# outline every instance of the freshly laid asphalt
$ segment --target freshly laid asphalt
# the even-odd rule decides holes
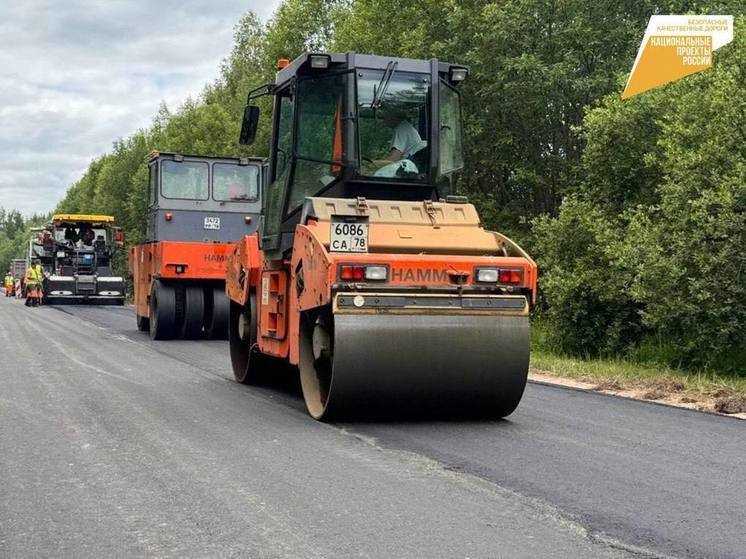
[[[154,342],[137,330],[130,307],[46,307],[31,309],[14,300],[0,298],[0,557],[375,557],[471,558],[526,557],[746,557],[746,421],[561,388],[530,384],[518,410],[506,420],[482,422],[427,421],[321,424],[307,416],[293,378],[262,389],[233,383],[226,342],[202,341]]]

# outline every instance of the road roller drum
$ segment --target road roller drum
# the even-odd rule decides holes
[[[334,314],[332,324],[303,316],[301,327],[299,367],[304,398],[309,412],[317,419],[345,418],[362,416],[427,414],[448,417],[505,417],[518,406],[526,384],[529,356],[528,318],[524,316],[505,316],[490,314],[345,314]],[[326,345],[313,342],[320,337],[319,330],[332,342]]]

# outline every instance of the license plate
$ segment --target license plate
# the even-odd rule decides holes
[[[220,230],[221,226],[219,217],[204,217],[204,229],[209,230]]]
[[[353,252],[364,253],[368,251],[368,240],[369,226],[367,220],[362,220],[358,218],[335,217],[332,218],[330,240],[330,250],[333,252]]]

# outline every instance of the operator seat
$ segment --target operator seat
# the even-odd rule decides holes
[[[411,153],[406,157],[413,162],[417,167],[419,175],[420,174],[426,173],[429,165],[428,157],[429,153],[427,149],[428,143],[426,140],[422,140],[411,150]]]

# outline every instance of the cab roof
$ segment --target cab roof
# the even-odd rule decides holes
[[[298,74],[314,73],[309,62],[312,57],[328,57],[331,68],[350,70],[361,68],[372,70],[385,70],[391,62],[396,62],[398,71],[417,73],[430,73],[434,69],[441,74],[447,74],[453,68],[467,68],[462,65],[445,62],[434,59],[414,59],[356,53],[352,52],[340,53],[307,52],[300,55],[291,61],[283,68],[279,69],[276,75],[275,84],[279,86]]]
[[[113,216],[96,214],[53,214],[52,221],[55,226],[74,225],[83,223],[103,225],[104,224],[112,224],[115,220]]]
[[[247,165],[250,163],[262,163],[264,158],[252,157],[241,157],[219,156],[197,155],[184,153],[170,152],[154,149],[147,155],[147,161],[149,164],[159,159],[166,159],[180,161],[183,157],[192,160],[200,160],[222,162],[233,162],[239,165]]]

